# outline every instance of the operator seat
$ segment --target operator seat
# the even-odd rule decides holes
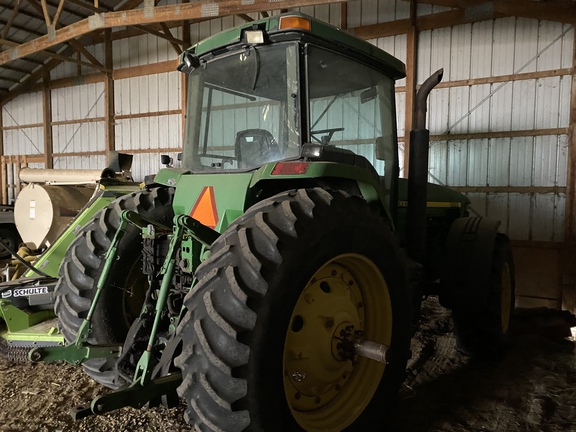
[[[247,129],[236,133],[235,150],[239,168],[251,168],[271,161],[280,160],[281,154],[277,142],[271,133],[264,129]]]

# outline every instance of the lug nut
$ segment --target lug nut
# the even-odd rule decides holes
[[[292,379],[297,382],[301,382],[305,380],[306,378],[306,372],[304,371],[297,371],[292,374]]]

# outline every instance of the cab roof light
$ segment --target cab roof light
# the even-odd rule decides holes
[[[309,19],[303,17],[295,16],[285,16],[280,18],[279,29],[292,29],[292,28],[305,30],[310,31],[311,29],[311,23]]]

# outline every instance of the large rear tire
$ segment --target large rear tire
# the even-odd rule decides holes
[[[19,245],[22,240],[14,225],[0,225],[0,239],[12,252],[17,252]],[[7,259],[12,256],[11,252],[3,246],[0,245],[0,259]]]
[[[60,278],[55,290],[55,312],[59,319],[60,329],[67,343],[74,342],[81,324],[87,315],[105,262],[103,258],[119,225],[121,212],[126,209],[132,210],[144,216],[170,226],[173,218],[172,199],[173,193],[171,189],[158,188],[153,190],[140,191],[121,197],[99,212],[95,216],[80,232],[71,245],[59,269]],[[142,248],[140,231],[130,225],[118,247],[118,258],[114,263],[109,274],[108,282],[101,295],[91,322],[91,336],[87,342],[93,344],[110,344],[123,342],[132,322],[138,317],[148,287],[147,278],[142,272]],[[83,363],[84,371],[98,382],[112,388],[120,386],[124,382],[115,382],[114,361],[110,359],[92,359]]]
[[[468,307],[455,303],[453,309],[454,332],[457,338],[458,349],[465,354],[474,358],[489,359],[496,359],[502,356],[504,352],[512,313],[515,301],[515,289],[514,268],[510,246],[508,238],[501,234],[497,234],[494,245],[491,266],[491,270],[485,305],[483,308],[472,310]]]
[[[181,354],[174,363],[184,372],[179,394],[187,400],[186,420],[202,431],[298,431],[383,430],[405,372],[409,349],[410,327],[407,258],[397,244],[388,222],[377,215],[358,197],[317,188],[281,193],[252,207],[211,246],[211,256],[197,270],[198,283],[185,298],[187,313],[176,331],[183,341]],[[360,357],[344,360],[339,338],[353,330],[362,330],[364,338],[389,346],[386,365]]]

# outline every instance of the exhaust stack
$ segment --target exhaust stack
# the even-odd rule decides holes
[[[441,82],[443,75],[443,68],[433,74],[422,84],[416,96],[415,117],[414,127],[410,134],[410,153],[409,166],[407,219],[406,238],[408,254],[411,258],[420,263],[424,261],[426,242],[426,206],[429,151],[429,131],[426,127],[427,100],[429,94],[434,87]]]

